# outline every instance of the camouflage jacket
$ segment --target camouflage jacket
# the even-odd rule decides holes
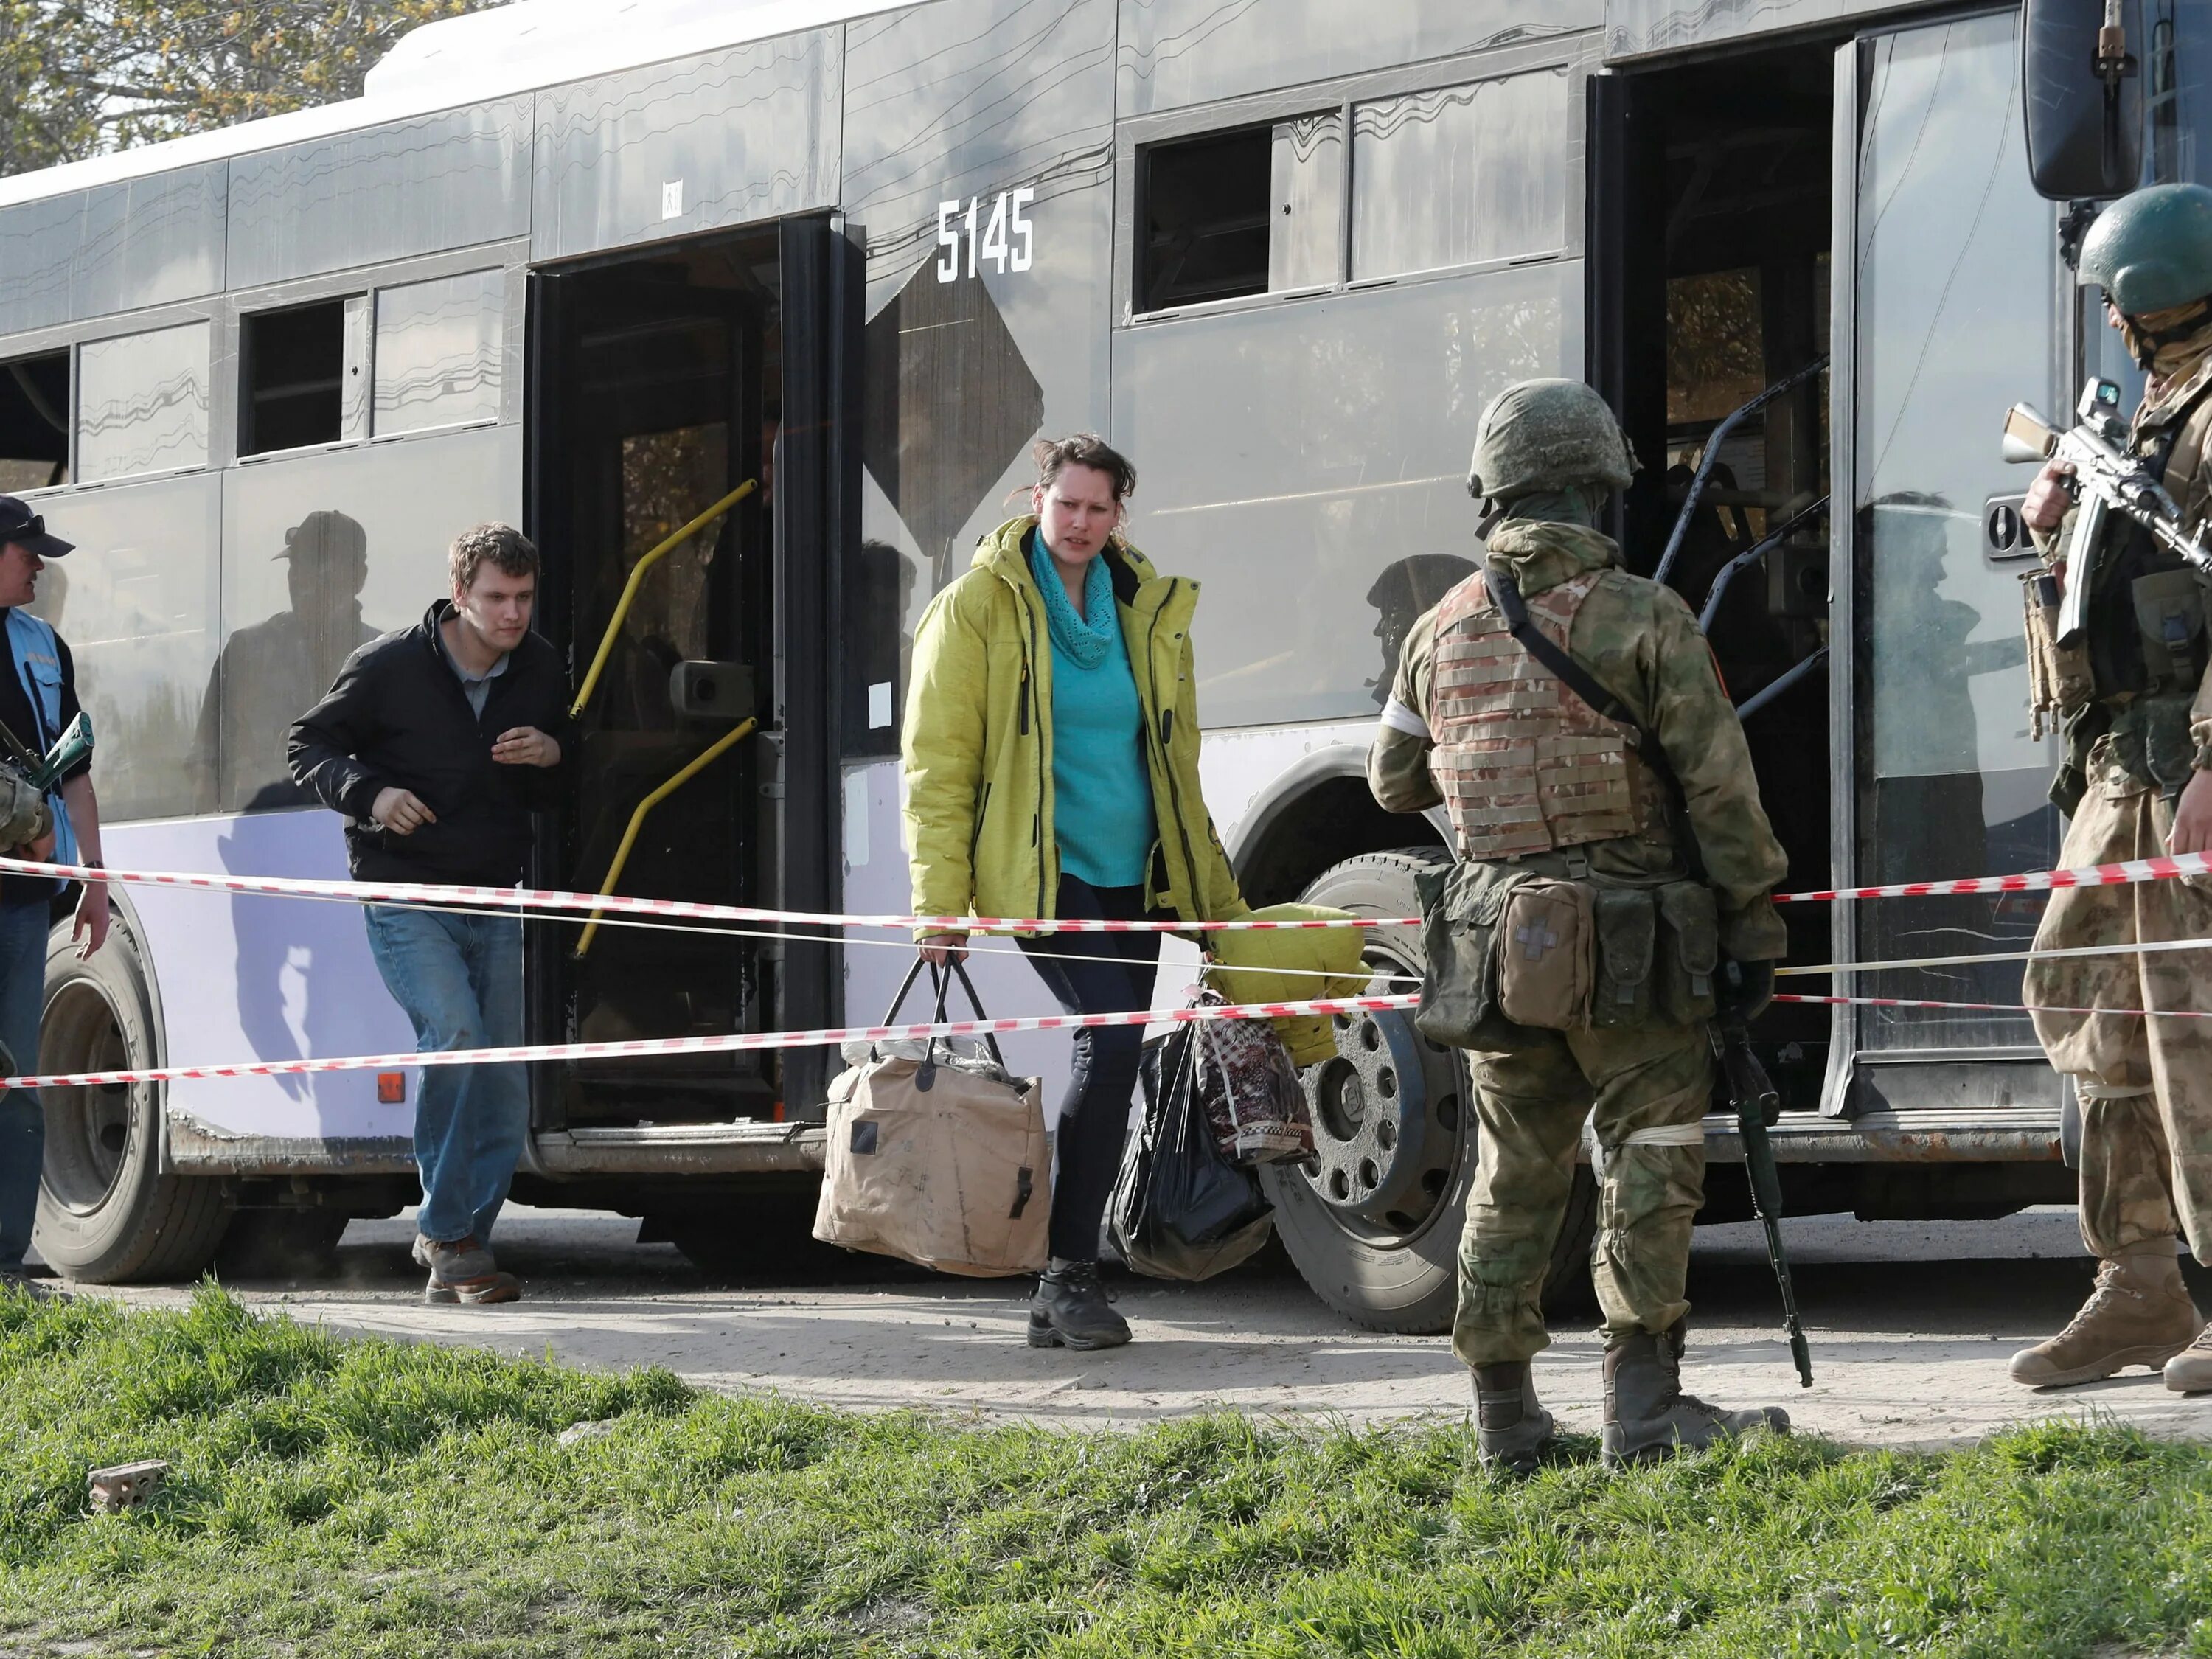
[[[1566,644],[1576,661],[1629,706],[1662,744],[1680,782],[1688,822],[1674,832],[1691,835],[1723,908],[1723,945],[1737,961],[1771,960],[1785,954],[1785,930],[1768,896],[1787,872],[1787,860],[1764,813],[1746,741],[1695,616],[1674,591],[1619,569],[1614,544],[1594,530],[1567,523],[1509,520],[1492,533],[1487,558],[1514,574],[1524,596],[1532,597],[1589,569],[1607,569],[1578,611]],[[1389,811],[1420,811],[1443,799],[1430,769],[1433,610],[1415,622],[1406,640],[1390,700],[1367,763],[1374,798]],[[1626,838],[1583,847],[1594,874],[1656,876],[1682,865],[1678,847]]]
[[[2190,337],[2162,346],[2155,358],[2146,395],[2131,422],[2130,451],[2139,457],[2150,454],[2178,423],[2165,469],[2164,482],[2187,526],[2199,526],[2212,517],[2212,396],[2202,395],[2212,380],[2212,321]],[[2189,732],[2197,770],[2212,770],[2212,665],[2208,665],[2189,710]],[[2062,773],[2087,774],[2087,740],[2106,728],[2107,721],[2075,722]],[[2057,528],[2032,533],[2047,563],[2059,560],[2072,533],[2074,514],[2071,508]],[[2126,533],[2126,520],[2116,517],[2113,533]]]

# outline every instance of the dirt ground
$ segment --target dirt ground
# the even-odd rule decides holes
[[[1195,1287],[1121,1278],[1114,1288],[1137,1334],[1131,1346],[1091,1355],[1029,1349],[1022,1340],[1026,1285],[934,1278],[857,1256],[823,1271],[711,1282],[669,1245],[635,1243],[636,1224],[605,1214],[511,1208],[496,1239],[502,1263],[525,1277],[526,1300],[487,1310],[425,1306],[408,1255],[409,1221],[356,1222],[342,1243],[337,1280],[234,1284],[247,1302],[333,1328],[543,1354],[590,1366],[664,1365],[703,1387],[769,1391],[852,1407],[917,1407],[1075,1425],[1121,1425],[1220,1407],[1291,1419],[1363,1421],[1464,1413],[1468,1382],[1443,1340],[1364,1333],[1332,1314],[1273,1252],[1244,1270]],[[1701,1230],[1692,1261],[1690,1388],[1721,1403],[1783,1402],[1802,1426],[1844,1442],[1935,1447],[1966,1443],[2002,1425],[2053,1416],[2106,1415],[2165,1436],[2212,1436],[2212,1396],[2170,1395],[2155,1376],[2140,1370],[2098,1385],[2043,1395],[2017,1388],[2005,1376],[2010,1352],[2063,1326],[2086,1293],[2092,1276],[2067,1209],[2039,1209],[1994,1223],[1874,1223],[1815,1217],[1786,1223],[1813,1348],[1816,1384],[1801,1390],[1790,1369],[1759,1233],[1751,1225]],[[1595,1432],[1601,1413],[1601,1347],[1584,1319],[1566,1325],[1538,1364],[1539,1388],[1571,1427]],[[139,1304],[175,1302],[184,1290],[116,1291]],[[2200,1304],[2212,1310],[2212,1276],[2191,1269]]]

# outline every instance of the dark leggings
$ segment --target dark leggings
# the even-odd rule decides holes
[[[1073,1038],[1071,1080],[1062,1103],[1056,1135],[1059,1167],[1050,1218],[1050,1249],[1054,1256],[1086,1261],[1097,1258],[1103,1221],[1119,1168],[1139,1063],[1145,1030],[1133,1026],[1079,1030]],[[1070,1013],[1127,1012],[1150,1007],[1161,935],[1147,933],[1074,933],[1020,939],[1019,945],[1054,997]],[[1144,887],[1096,888],[1072,876],[1060,877],[1056,915],[1064,919],[1141,920],[1146,917]],[[1069,960],[1061,952],[1079,957],[1115,957],[1118,961]]]

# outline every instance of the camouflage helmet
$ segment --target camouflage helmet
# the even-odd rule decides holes
[[[1610,489],[1625,489],[1632,481],[1634,459],[1614,415],[1596,391],[1580,382],[1562,379],[1535,379],[1512,384],[1491,401],[1480,418],[1468,483],[1471,496],[1502,501],[1577,483],[1598,483]]]
[[[2078,283],[2101,287],[2111,302],[2123,313],[2133,317],[2185,305],[2212,294],[2212,190],[2196,184],[2164,184],[2140,189],[2119,198],[2101,212],[2085,238],[2077,270]]]

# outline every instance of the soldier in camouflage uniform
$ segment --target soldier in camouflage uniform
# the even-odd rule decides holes
[[[1508,388],[1482,414],[1468,486],[1493,506],[1486,563],[1413,624],[1367,769],[1375,799],[1395,812],[1448,805],[1463,859],[1606,887],[1658,891],[1701,866],[1718,906],[1721,948],[1747,971],[1737,994],[1748,1012],[1765,1004],[1786,935],[1768,896],[1787,865],[1760,805],[1746,742],[1692,612],[1674,592],[1620,569],[1614,544],[1594,527],[1610,492],[1629,483],[1631,455],[1609,409],[1579,382],[1539,380]],[[1591,1120],[1602,1160],[1601,1224],[1593,1254],[1607,1340],[1605,1455],[1608,1464],[1659,1455],[1761,1425],[1787,1430],[1781,1410],[1721,1411],[1681,1392],[1679,1372],[1688,1304],[1684,1292],[1692,1218],[1700,1206],[1712,1060],[1703,1022],[1674,1023],[1656,1013],[1641,1023],[1536,1031],[1516,1051],[1473,1053],[1479,1159],[1461,1251],[1454,1350],[1473,1370],[1485,1464],[1526,1473],[1554,1427],[1532,1387],[1530,1360],[1548,1341],[1538,1302],[1547,1259],[1562,1224],[1583,1122]],[[1490,586],[1498,573],[1516,578],[1532,621],[1656,736],[1680,784],[1680,810],[1626,725],[1602,717],[1510,635]]]
[[[2080,1220],[2084,1243],[2100,1263],[2093,1295],[2064,1331],[2014,1356],[2014,1379],[2038,1388],[2087,1382],[2139,1363],[2163,1370],[2176,1391],[2212,1389],[2212,1342],[2178,1270],[2177,1240],[2185,1235],[2198,1260],[2212,1261],[2212,1022],[2057,1009],[2212,1011],[2212,960],[2197,952],[2034,960],[2026,975],[2027,999],[2052,1066],[2075,1078],[2081,1111]],[[2082,642],[2061,652],[2031,598],[2029,632],[2037,710],[2061,720],[2067,748],[2051,797],[2070,817],[2060,861],[2069,867],[2212,848],[2212,677],[2207,677],[2206,609],[2202,580],[2117,513],[2094,555],[2091,606]],[[2086,238],[2077,276],[2104,289],[2112,321],[2148,377],[2130,448],[2159,470],[2189,526],[2204,521],[2212,484],[2212,191],[2191,184],[2143,189],[2108,207]],[[2035,939],[2045,950],[2212,937],[2212,879],[2194,878],[2054,892]],[[2038,480],[2022,514],[2062,582],[2081,577],[2063,567],[2068,531],[2065,467],[2054,464]]]

